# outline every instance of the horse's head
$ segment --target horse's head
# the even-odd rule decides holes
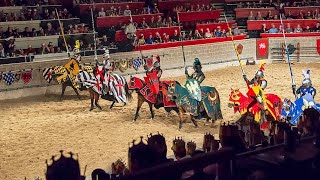
[[[245,96],[238,90],[240,89],[232,89],[231,87],[231,92],[229,96],[229,101],[228,106],[231,107],[229,108],[234,107],[235,112],[239,110],[239,107],[238,106],[242,103],[243,103],[242,97]]]
[[[145,85],[144,81],[139,78],[134,76],[130,76],[130,80],[128,84],[128,88],[131,90],[138,90],[144,87]]]
[[[178,93],[176,91],[177,86],[179,86],[176,81],[173,81],[169,84],[167,93],[169,98],[173,99],[178,97]]]
[[[120,159],[119,158],[116,162],[112,163],[111,168],[112,166],[112,174],[119,175],[127,175],[129,173],[128,168],[127,168],[125,163]]]

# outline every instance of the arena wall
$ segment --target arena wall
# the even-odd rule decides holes
[[[60,58],[57,60],[47,60],[45,59],[27,63],[2,65],[0,67],[0,72],[17,71],[27,69],[32,69],[33,77],[32,81],[28,84],[24,84],[23,81],[16,82],[9,86],[4,83],[0,83],[0,100],[11,99],[23,97],[50,94],[60,94],[61,88],[59,85],[52,83],[50,84],[46,82],[42,75],[42,68],[51,67],[57,65],[64,65],[69,60],[66,58]],[[232,42],[219,42],[221,43],[203,44],[199,45],[185,46],[184,49],[187,66],[191,66],[195,57],[199,57],[203,65],[203,70],[206,71],[227,66],[239,66]],[[184,75],[184,63],[182,49],[181,47],[174,47],[172,48],[159,49],[143,51],[142,54],[145,56],[155,55],[156,54],[165,56],[161,58],[161,66],[165,71],[162,76],[164,77]],[[300,47],[306,49],[302,51],[305,56],[301,57],[299,61],[304,62],[318,60],[319,56],[317,52],[316,37],[287,38],[288,43],[297,44],[295,43],[300,42]],[[256,60],[256,39],[247,39],[235,41],[236,46],[240,44],[243,45],[243,50],[240,56],[245,65],[246,59],[251,59]],[[133,52],[124,52],[111,54],[111,59],[117,61],[140,57],[141,56],[139,51]],[[268,63],[272,62],[271,56],[275,49],[280,48],[283,41],[283,38],[269,38],[269,56]],[[136,71],[132,68],[122,73],[120,71],[115,72],[126,76],[132,75],[143,76],[144,72],[143,67]],[[82,63],[88,63],[93,62],[93,57],[82,57]],[[102,61],[101,55],[98,60]]]

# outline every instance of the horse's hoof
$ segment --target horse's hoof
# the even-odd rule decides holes
[[[91,111],[95,108],[90,108],[89,112],[90,111]]]

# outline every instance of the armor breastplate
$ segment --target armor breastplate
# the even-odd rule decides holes
[[[196,79],[199,83],[203,81],[205,77],[204,76],[203,72],[194,72],[191,77],[194,79]]]

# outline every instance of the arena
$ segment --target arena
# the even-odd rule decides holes
[[[58,153],[61,149],[78,153],[82,172],[84,172],[84,167],[87,166],[86,174],[98,167],[109,171],[111,163],[120,158],[127,160],[128,143],[135,138],[159,131],[165,135],[168,147],[172,146],[172,139],[177,136],[181,136],[187,140],[192,140],[198,144],[202,144],[204,132],[212,132],[217,138],[219,121],[215,123],[215,127],[204,126],[204,119],[196,129],[190,121],[188,116],[184,116],[186,123],[180,132],[178,128],[178,117],[174,112],[168,118],[163,109],[155,110],[156,119],[150,120],[149,108],[144,104],[137,122],[132,122],[136,107],[136,97],[125,107],[119,104],[112,110],[107,109],[111,102],[100,100],[103,110],[89,111],[90,100],[86,93],[82,93],[82,98],[79,102],[71,91],[63,102],[59,101],[59,94],[11,100],[1,102],[0,112],[1,126],[0,132],[1,154],[1,179],[21,179],[25,177],[32,178],[38,176],[43,177],[46,169],[45,160]],[[243,92],[247,91],[239,65],[206,72],[205,85],[215,86],[219,92],[224,121],[231,121],[239,119],[239,114],[234,114],[232,109],[227,107],[230,88],[239,88]],[[278,94],[282,98],[294,98],[291,88],[291,82],[288,64],[284,63],[277,64],[266,64],[265,76],[269,84],[265,92]],[[316,88],[320,81],[317,74],[320,67],[320,63],[296,63],[292,65],[295,79],[298,85],[302,78],[301,71],[310,68],[312,78]],[[253,76],[257,68],[257,64],[250,66],[244,66],[248,76]],[[184,82],[185,76],[167,78]],[[171,150],[168,150],[168,156],[173,155]],[[320,100],[318,95],[316,101]],[[164,74],[169,73],[164,70]]]

